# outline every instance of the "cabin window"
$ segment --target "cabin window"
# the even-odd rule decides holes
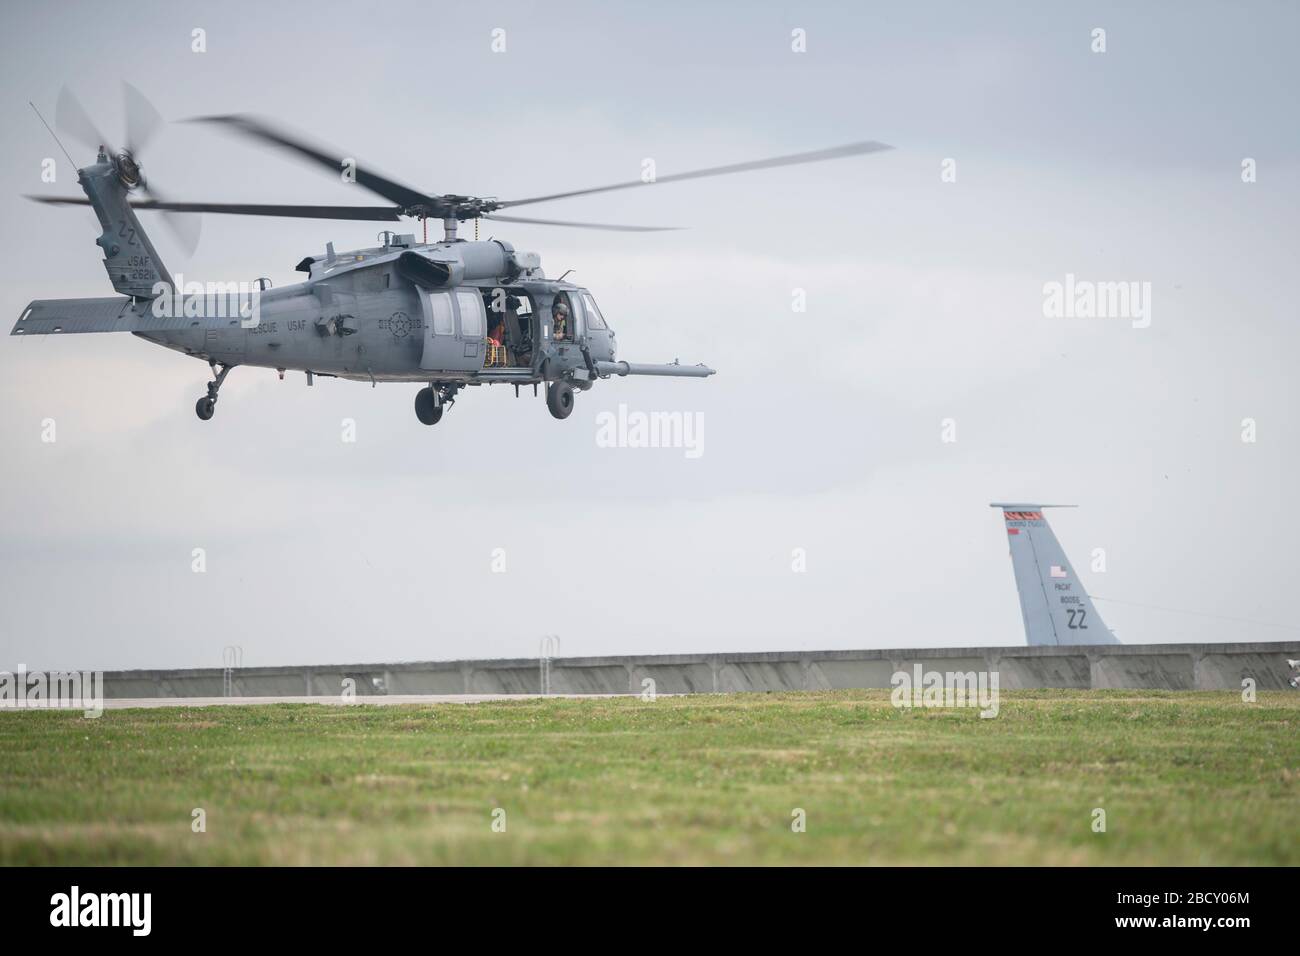
[[[450,293],[431,293],[428,297],[433,330],[434,334],[443,335],[450,335],[454,333],[454,323]]]
[[[476,290],[459,290],[456,294],[461,316],[461,336],[468,339],[475,338],[486,338],[486,322],[482,298]]]

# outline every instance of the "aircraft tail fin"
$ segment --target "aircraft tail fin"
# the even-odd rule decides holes
[[[1015,503],[994,503],[990,506],[1002,509],[1028,645],[1114,644],[1119,642],[1106,627],[1043,515],[1043,508],[1067,506]]]
[[[157,284],[162,283],[171,290],[173,281],[147,234],[140,224],[128,198],[130,190],[140,184],[139,169],[128,152],[111,158],[102,146],[96,162],[78,170],[78,178],[87,198],[31,197],[45,203],[79,205],[91,205],[102,229],[96,241],[103,251],[105,268],[116,292],[137,299],[152,299],[158,295]]]

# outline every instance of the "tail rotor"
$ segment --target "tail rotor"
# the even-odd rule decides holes
[[[113,166],[122,185],[129,191],[139,190],[155,202],[166,203],[164,196],[153,183],[146,180],[139,156],[165,122],[160,113],[137,88],[124,81],[123,86],[126,138],[126,145],[117,150],[98,128],[75,95],[66,86],[60,90],[56,106],[55,124],[58,129],[88,148],[102,151]],[[191,213],[162,211],[164,221],[186,255],[192,256],[197,247],[201,233],[201,218]]]

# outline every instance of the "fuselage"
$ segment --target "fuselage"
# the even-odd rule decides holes
[[[310,372],[358,380],[429,382],[552,381],[597,362],[615,360],[615,338],[587,289],[545,279],[535,257],[518,256],[508,244],[496,242],[452,242],[417,244],[396,236],[380,247],[304,260],[298,267],[310,275],[306,282],[258,291],[253,312],[240,316],[233,307],[219,315],[201,314],[181,329],[135,333],[150,341],[210,362]],[[504,327],[503,348],[493,351],[488,329],[499,317]],[[569,316],[562,330],[556,328],[554,306],[562,300]]]

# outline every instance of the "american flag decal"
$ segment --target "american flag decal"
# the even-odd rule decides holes
[[[1065,570],[1061,567],[1053,564],[1050,568],[1050,576],[1053,578],[1064,578],[1068,576]]]
[[[1041,512],[1016,512],[1008,511],[1004,513],[1005,520],[1012,521],[1042,520],[1042,516]]]

